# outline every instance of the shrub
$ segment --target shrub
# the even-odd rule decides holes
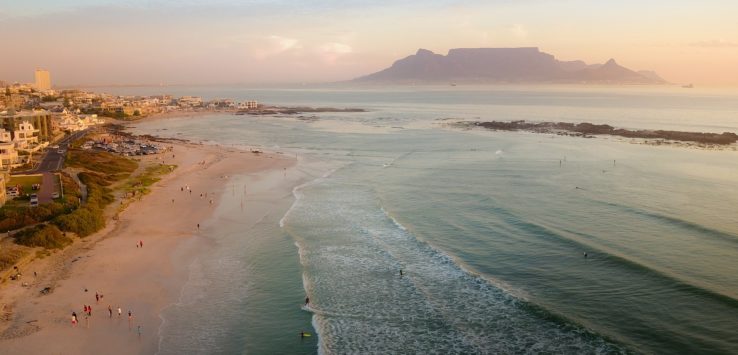
[[[38,225],[24,230],[17,233],[13,236],[17,244],[33,247],[43,247],[49,249],[60,249],[72,243],[72,239],[66,236],[54,225],[48,224],[50,225]]]
[[[102,209],[92,205],[88,204],[76,210],[69,214],[60,216],[56,218],[52,221],[60,230],[75,233],[81,237],[86,237],[105,227],[105,221]]]
[[[0,231],[5,231],[17,229],[22,227],[47,221],[55,217],[70,211],[76,206],[76,201],[70,201],[66,203],[54,202],[40,205],[36,207],[24,207],[13,209],[5,208],[0,211]]]

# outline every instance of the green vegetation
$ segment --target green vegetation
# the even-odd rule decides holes
[[[63,174],[54,183],[64,185],[64,195],[55,201],[32,208],[24,201],[10,201],[0,209],[0,231],[15,230],[30,226],[15,233],[12,238],[15,244],[5,243],[12,246],[0,248],[0,270],[12,266],[29,253],[28,247],[40,247],[44,249],[36,251],[36,257],[40,258],[50,255],[50,250],[63,248],[74,241],[67,233],[73,233],[80,237],[86,237],[105,227],[105,208],[115,200],[112,188],[122,188],[125,192],[142,195],[150,192],[150,186],[160,180],[161,176],[174,170],[177,165],[152,165],[145,168],[141,174],[131,178],[131,174],[139,167],[136,161],[105,152],[85,151],[78,149],[70,149],[67,154],[67,165],[81,169],[78,178],[87,188],[86,203],[79,205],[82,196],[78,185],[71,177]],[[40,183],[41,177],[16,177],[10,183],[29,187],[33,184]],[[129,178],[125,185],[121,182]]]
[[[0,230],[7,231],[16,229],[42,222],[47,221],[55,217],[72,210],[75,206],[54,202],[30,208],[27,201],[23,203],[23,207],[18,207],[17,204],[4,207],[0,212]]]
[[[63,234],[55,225],[48,224],[50,225],[39,225],[20,231],[13,235],[16,243],[22,245],[32,247],[43,247],[47,249],[60,249],[72,243],[72,239]]]
[[[119,181],[129,176],[138,166],[135,161],[106,152],[94,151],[83,151],[70,149],[68,153],[66,162],[67,166],[82,168],[101,174],[110,175],[108,180],[113,181]]]
[[[30,207],[26,199],[9,200],[0,210],[0,231],[4,232],[47,221],[63,214],[69,213],[79,206],[79,199],[81,195],[79,188],[72,178],[62,173],[61,180],[64,186],[64,196],[50,203],[40,205],[36,207]]]
[[[69,162],[71,166],[81,167],[90,170],[78,174],[80,181],[87,186],[87,201],[83,206],[68,214],[57,217],[52,221],[61,231],[72,232],[81,237],[85,237],[105,227],[104,208],[115,200],[109,186],[126,178],[137,168],[137,162],[105,152],[70,150]]]
[[[162,165],[153,165],[146,168],[144,172],[130,181],[127,186],[127,192],[133,192],[137,194],[147,194],[151,191],[149,187],[160,180],[161,180],[161,176],[171,172],[178,166],[174,165]]]

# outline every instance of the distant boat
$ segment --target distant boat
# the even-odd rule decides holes
[[[689,89],[694,88],[694,85],[690,83],[691,84],[683,85],[682,84],[682,88],[686,88]]]
[[[450,86],[457,86],[457,84],[455,83],[450,83]]]

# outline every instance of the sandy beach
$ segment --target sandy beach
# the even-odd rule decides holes
[[[155,353],[158,347],[158,330],[162,320],[159,315],[163,308],[177,301],[180,291],[188,276],[188,265],[195,255],[212,242],[205,236],[207,221],[214,211],[230,177],[243,174],[256,175],[288,169],[295,164],[295,160],[279,154],[258,154],[219,147],[176,142],[173,152],[161,156],[167,164],[177,164],[178,168],[155,185],[151,193],[127,207],[116,220],[109,220],[105,229],[53,255],[24,266],[24,282],[30,283],[26,288],[17,282],[3,284],[0,296],[3,314],[0,323],[0,354],[112,354]],[[92,317],[83,315],[84,304],[92,306]],[[72,325],[72,312],[76,312],[79,321],[78,325]],[[48,286],[54,290],[45,296],[39,291]],[[98,301],[95,294],[103,295]]]

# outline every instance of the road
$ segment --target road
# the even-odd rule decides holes
[[[82,131],[76,132],[66,137],[59,142],[58,141],[59,149],[47,149],[39,164],[34,169],[30,170],[14,172],[11,174],[36,174],[45,172],[49,172],[61,170],[63,168],[64,158],[70,142],[83,136],[88,131]],[[59,153],[58,150],[63,150],[65,153]]]
[[[53,199],[53,194],[55,190],[55,180],[52,172],[62,170],[66,151],[68,151],[69,143],[83,136],[87,130],[72,133],[57,143],[59,147],[58,149],[47,149],[39,164],[34,169],[20,172],[14,172],[11,174],[42,174],[42,181],[40,190],[38,192],[39,204],[50,203]],[[57,152],[62,150],[64,153]]]

